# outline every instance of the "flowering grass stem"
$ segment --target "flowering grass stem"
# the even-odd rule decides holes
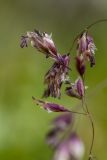
[[[35,104],[39,105],[45,110],[49,112],[67,112],[67,118],[65,114],[64,116],[58,117],[54,127],[48,135],[48,142],[55,147],[56,151],[61,154],[61,158],[62,156],[61,149],[65,151],[65,159],[68,160],[71,156],[71,159],[80,159],[83,155],[84,151],[84,147],[81,142],[76,135],[76,133],[74,137],[73,130],[73,125],[72,125],[74,121],[71,121],[73,113],[74,114],[83,115],[88,117],[91,125],[92,135],[92,137],[89,152],[88,160],[93,160],[93,157],[94,158],[92,154],[94,142],[95,134],[94,124],[92,116],[89,110],[86,101],[86,97],[88,100],[89,98],[90,97],[87,98],[85,92],[86,87],[85,86],[85,77],[86,65],[89,61],[91,69],[95,64],[95,53],[96,49],[97,49],[93,39],[88,33],[89,29],[91,29],[93,26],[102,22],[106,22],[107,20],[107,19],[101,19],[94,22],[89,25],[77,35],[74,39],[71,47],[68,53],[69,54],[62,55],[58,53],[54,43],[52,39],[51,35],[49,35],[45,32],[41,33],[41,32],[36,30],[33,32],[27,32],[25,36],[21,36],[21,42],[20,47],[23,48],[28,46],[28,42],[30,41],[31,42],[31,46],[35,48],[46,56],[46,58],[51,57],[54,61],[54,62],[52,66],[45,75],[44,79],[44,83],[48,86],[44,92],[43,97],[47,98],[48,97],[50,96],[56,98],[60,98],[61,96],[61,87],[63,83],[64,83],[70,86],[66,87],[65,92],[68,96],[73,97],[74,97],[80,100],[80,107],[83,111],[84,112],[73,111],[61,105],[36,99],[37,98],[33,97],[32,98]],[[75,58],[76,62],[75,66],[79,75],[79,76],[74,83],[70,82],[68,70],[72,71],[70,67],[69,68],[70,60],[70,54],[74,46],[76,41],[77,41],[77,47],[76,49],[77,53]],[[98,89],[102,89],[107,81],[104,81],[104,84],[99,87],[95,87]],[[79,158],[78,158],[77,149],[74,144],[78,145],[80,150],[78,150],[79,156]],[[55,154],[55,160],[58,160],[59,156]],[[72,144],[72,147],[70,147],[70,143]],[[61,134],[60,138],[58,136]],[[72,142],[68,142],[71,141],[72,138]],[[58,123],[59,120],[59,125]]]

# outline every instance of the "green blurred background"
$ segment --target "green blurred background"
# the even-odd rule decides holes
[[[46,60],[44,56],[31,47],[22,49],[19,47],[20,41],[20,36],[27,31],[31,31],[36,28],[53,34],[53,38],[60,53],[67,53],[75,36],[89,24],[101,18],[107,18],[107,1],[105,0],[100,1],[96,0],[24,0],[0,0],[0,160],[48,160],[52,159],[52,152],[45,142],[45,135],[48,131],[50,122],[57,114],[49,114],[32,103],[32,95],[40,99],[44,89],[43,82],[44,75],[52,63],[52,60]],[[95,124],[95,140],[93,152],[99,160],[107,160],[107,23],[98,24],[90,30],[90,34],[93,35],[96,45],[98,49],[96,55],[96,65],[92,70],[88,67],[86,77],[86,85],[90,86],[87,92],[87,101],[89,108],[93,115]],[[91,138],[91,134],[89,122],[86,118],[79,117],[79,122],[77,126],[77,130],[84,142],[86,147],[85,159],[86,159],[89,148]],[[56,100],[49,98],[52,102],[57,102],[75,110],[75,106],[80,102],[76,100],[68,97],[62,93],[62,100]],[[75,80],[77,74],[74,67],[72,67],[73,69],[72,73],[70,73],[72,80]],[[75,56],[75,51],[74,49],[71,56]]]

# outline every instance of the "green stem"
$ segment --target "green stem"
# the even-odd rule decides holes
[[[85,115],[89,115],[86,113],[78,112],[74,111],[69,111],[72,113]]]
[[[85,101],[85,74],[83,78],[84,94],[84,97],[82,99],[83,109],[85,105],[86,112],[84,113],[87,113],[91,124],[92,130],[92,139],[90,148],[89,153],[89,159],[87,160],[92,160],[92,156],[93,158],[92,153],[92,152],[94,141],[95,132],[94,129],[94,123],[92,117],[90,113],[87,105]]]
[[[88,30],[93,26],[97,24],[102,22],[106,22],[107,20],[107,19],[102,19],[98,20],[94,22],[85,28]]]
[[[91,160],[92,158],[92,151],[94,142],[95,132],[94,127],[94,123],[91,115],[88,108],[87,104],[84,102],[84,104],[86,108],[87,113],[92,127],[92,139],[90,148],[89,153],[89,159],[87,160]]]

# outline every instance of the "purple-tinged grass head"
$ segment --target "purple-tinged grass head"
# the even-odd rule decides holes
[[[58,145],[59,139],[59,134],[60,134],[62,130],[58,129],[60,128],[55,127],[53,128],[47,133],[46,138],[46,143],[53,148],[54,148]]]
[[[72,133],[70,137],[62,142],[56,149],[55,155],[54,156],[54,160],[82,160],[82,159],[84,155],[84,149],[85,151],[84,146],[84,144],[83,143],[78,136],[74,133]]]
[[[81,33],[83,34],[79,37],[77,47],[77,56],[83,55],[83,57],[85,61],[90,61],[90,67],[93,67],[95,64],[95,59],[94,55],[95,55],[96,46],[95,46],[93,38],[90,36],[89,36],[87,32],[83,32],[85,33]]]
[[[32,97],[34,103],[41,106],[41,107],[50,113],[51,112],[69,112],[71,111],[67,109],[60,105],[53,103],[45,102],[41,100],[39,100],[34,97]]]
[[[79,78],[78,78],[76,82],[76,85],[77,91],[81,98],[84,96],[84,87],[83,80]]]
[[[84,74],[86,69],[85,59],[84,59],[83,55],[78,55],[76,58],[76,68],[81,77],[83,77]]]
[[[28,47],[28,43],[29,39],[28,36],[21,36],[21,40],[20,45],[21,48]]]
[[[47,84],[47,88],[44,92],[43,97],[48,97],[50,96],[56,98],[60,98],[61,94],[61,90],[60,92],[62,84],[62,83],[66,81],[68,78],[68,70],[70,59],[69,55],[62,55],[64,56],[59,56],[57,60],[52,66],[48,72],[46,73],[44,83]]]
[[[74,115],[71,113],[65,113],[63,114],[62,114],[58,116],[55,118],[54,119],[51,124],[52,126],[52,128],[48,133],[46,137],[46,140],[47,144],[54,148],[56,148],[59,144],[61,136],[64,136],[62,135],[66,133],[64,132],[68,129],[69,125],[71,129],[72,128],[74,120]]]
[[[78,98],[78,99],[82,99],[82,98],[84,95],[84,87],[83,80],[80,78],[79,78],[75,81],[76,82],[72,84],[71,82],[71,84],[68,88],[67,86],[65,91],[68,96]]]
[[[65,113],[63,114],[62,114],[55,118],[52,122],[52,124],[56,126],[56,127],[61,129],[62,130],[63,130],[70,125],[73,124],[74,119],[74,115],[71,113]]]
[[[31,46],[35,48],[39,51],[45,54],[47,56],[45,57],[50,57],[54,59],[56,59],[58,55],[57,50],[51,37],[51,35],[49,35],[46,33],[45,32],[41,33],[40,31],[36,30],[33,31],[35,32],[29,32],[31,31],[27,32],[27,33],[24,37],[23,35],[21,39],[21,43],[20,45],[22,48],[27,46],[28,45],[28,41],[32,42],[31,43]]]
[[[68,140],[69,146],[69,151],[71,155],[74,159],[75,160],[81,160],[82,159],[84,155],[85,149],[84,145],[82,141],[77,135],[76,133],[72,133]]]
[[[57,147],[57,148],[54,155],[54,160],[70,160],[69,148],[67,142],[66,141],[62,143]]]
[[[77,46],[77,50],[79,54],[80,54],[84,53],[87,49],[87,33],[85,31],[84,34],[83,32],[81,36],[80,34],[80,37],[78,39]]]

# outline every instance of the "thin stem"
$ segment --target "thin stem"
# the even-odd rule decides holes
[[[94,125],[92,117],[90,113],[87,105],[85,101],[85,73],[83,78],[84,92],[84,98],[83,96],[82,101],[83,107],[85,104],[86,112],[84,113],[87,113],[92,127],[92,139],[90,148],[89,153],[89,159],[87,160],[91,160],[92,158],[92,152],[94,141],[94,137],[95,133],[94,129]]]
[[[107,19],[102,19],[98,20],[94,22],[85,28],[88,30],[93,26],[97,24],[102,22],[106,22],[107,20]]]
[[[87,112],[84,107],[84,99],[82,97],[82,106],[83,110],[85,113],[86,115],[87,113]]]
[[[82,78],[84,89],[84,96],[82,98],[82,107],[85,113],[87,113],[87,111],[84,107],[85,94],[85,73]]]
[[[93,159],[92,158],[92,152],[94,141],[95,132],[94,129],[94,125],[92,117],[88,109],[88,107],[86,103],[85,104],[86,108],[90,121],[92,128],[92,140],[89,153],[89,160]]]
[[[81,34],[80,32],[74,39],[72,44],[69,50],[69,54],[71,52],[73,48],[76,41]]]
[[[72,113],[85,115],[88,115],[88,113],[77,112],[75,111],[69,111]]]
[[[107,19],[101,19],[99,20],[98,20],[94,22],[89,25],[77,35],[74,39],[70,49],[69,50],[69,54],[71,52],[77,39],[85,32],[86,32],[90,29],[95,25],[102,22],[106,22],[107,20]]]

